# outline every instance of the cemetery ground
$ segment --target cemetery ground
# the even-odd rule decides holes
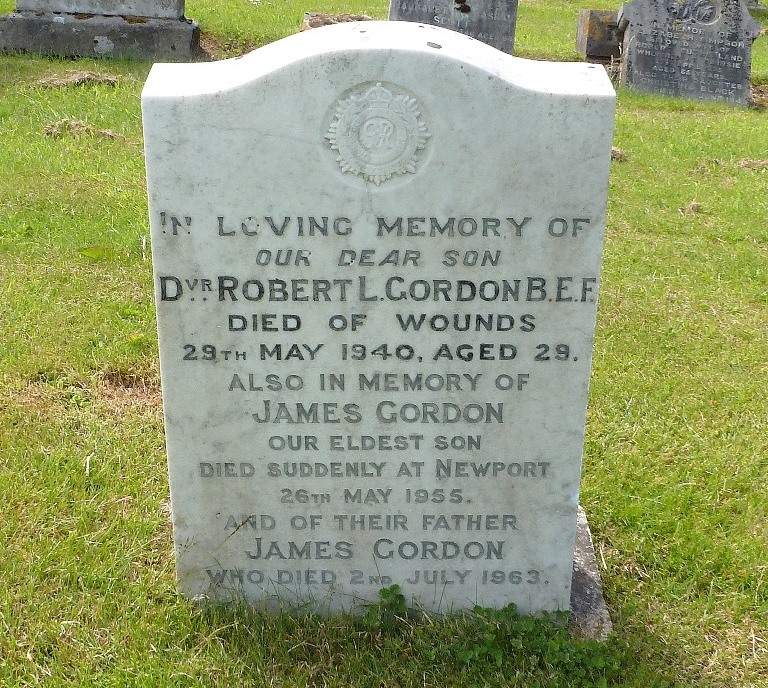
[[[605,247],[581,496],[591,525],[615,634],[604,644],[570,639],[563,628],[500,611],[459,618],[413,617],[390,589],[364,618],[315,618],[297,613],[268,617],[244,608],[225,610],[193,604],[176,594],[169,514],[139,99],[150,63],[0,56],[0,491],[1,495],[0,685],[7,686],[694,686],[768,686],[768,394],[768,112],[758,101],[768,90],[768,36],[754,42],[752,78],[759,105],[746,109],[619,92]],[[305,11],[387,15],[382,2],[324,2],[321,7],[265,0],[189,0],[186,14],[200,22],[206,49],[218,58],[295,33]],[[573,59],[578,2],[521,0],[516,35],[516,54],[537,59]],[[12,11],[12,1],[0,0],[0,12]],[[755,13],[766,28],[768,13]]]

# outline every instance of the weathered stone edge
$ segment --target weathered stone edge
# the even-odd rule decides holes
[[[603,594],[601,580],[590,530],[584,510],[579,505],[577,519],[577,531],[574,555],[569,624],[569,628],[574,635],[604,641],[612,631],[612,621]]]
[[[36,53],[72,57],[126,57],[146,59],[187,60],[198,55],[199,49],[199,25],[191,19],[170,19],[54,13],[15,12],[0,17],[0,53]]]

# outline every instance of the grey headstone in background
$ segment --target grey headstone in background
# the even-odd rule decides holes
[[[18,0],[16,11],[0,17],[0,53],[28,52],[70,57],[127,57],[145,59],[188,60],[197,54],[199,47],[199,27],[194,21],[184,18],[184,0],[50,0]]]
[[[747,104],[750,96],[751,53],[752,42],[759,34],[759,25],[750,15],[743,0],[636,0],[622,6],[619,17],[619,31],[623,32],[622,79],[629,87],[643,91],[700,100],[708,100]]]
[[[389,21],[399,20],[422,23],[438,26],[460,32],[490,45],[509,54],[513,53],[518,0],[390,0],[389,13]]]

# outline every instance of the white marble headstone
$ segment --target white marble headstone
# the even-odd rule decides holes
[[[398,583],[410,603],[435,611],[516,603],[522,612],[568,609],[586,406],[596,311],[614,109],[614,92],[601,66],[519,60],[457,33],[416,23],[370,22],[322,28],[274,43],[239,59],[207,64],[155,65],[143,92],[143,109],[163,391],[179,585],[186,595],[287,604],[310,602],[319,611],[346,609],[377,598],[379,588]]]

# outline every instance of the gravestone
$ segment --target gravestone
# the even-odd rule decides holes
[[[614,59],[620,57],[620,50],[618,32],[618,12],[611,10],[599,10],[581,9],[578,14],[576,42],[576,51],[591,60],[609,62]]]
[[[394,21],[400,20],[433,25],[457,31],[488,44],[509,54],[513,53],[518,0],[390,0],[389,11],[389,20]]]
[[[636,0],[622,6],[619,17],[619,31],[624,35],[621,67],[622,81],[632,88],[642,91],[705,101],[709,100],[741,104],[749,103],[750,96],[751,54],[752,43],[759,34],[759,25],[750,15],[742,0]]]
[[[268,45],[240,59],[196,65],[154,65],[142,96],[162,380],[178,580],[185,595],[276,604],[305,604],[319,611],[346,610],[376,599],[380,588],[398,583],[411,603],[436,612],[515,603],[523,613],[569,608],[585,418],[603,234],[615,95],[602,66],[521,61],[457,33],[414,23],[366,22],[323,27]]]
[[[184,17],[184,0],[17,0],[16,12],[0,17],[0,52],[33,52],[63,56],[98,57],[131,57],[145,59],[169,59],[187,60],[199,51],[199,29],[196,23]]]

